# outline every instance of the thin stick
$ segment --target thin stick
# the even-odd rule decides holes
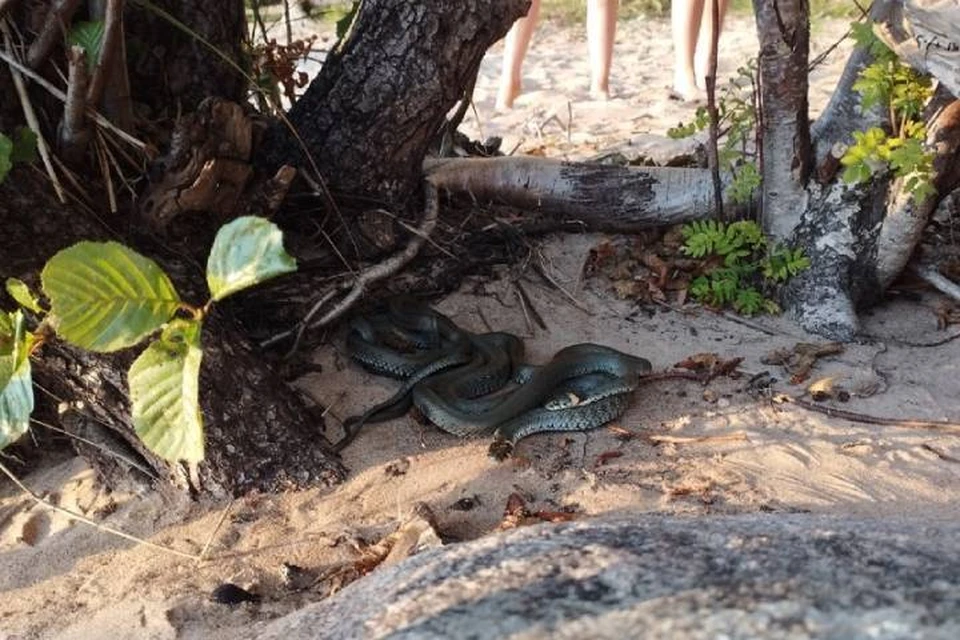
[[[350,308],[366,291],[371,284],[394,274],[416,256],[436,226],[439,210],[439,200],[437,187],[427,179],[424,183],[425,199],[423,220],[406,247],[386,260],[363,270],[353,280],[353,284],[343,284],[342,290],[350,289],[338,303],[316,322],[312,322],[306,319],[302,320],[293,328],[275,335],[261,343],[261,346],[268,346],[296,334],[296,339],[286,357],[290,357],[297,349],[301,340],[307,329],[314,329],[327,326],[347,312]],[[320,309],[336,295],[335,290],[326,294],[311,310],[308,316],[312,318]]]
[[[912,265],[911,268],[916,275],[942,293],[948,296],[954,300],[960,301],[960,285],[945,277],[934,267],[929,265]]]
[[[40,124],[28,95],[22,75],[11,68],[11,76],[15,86],[28,127],[37,135],[37,148],[47,174],[53,186],[59,201],[64,205],[67,201],[65,192],[53,166],[50,151],[46,141],[41,132]],[[12,39],[10,31],[5,21],[0,23],[0,30],[3,34],[5,39],[6,53],[13,56]]]
[[[66,102],[66,94],[61,90],[22,64],[11,55],[5,51],[0,50],[0,58],[11,67],[11,71],[18,71],[52,95],[62,101]],[[146,143],[139,140],[118,127],[101,114],[87,105],[87,115],[93,119],[98,125],[115,133],[118,137],[137,149],[142,151],[147,148]]]
[[[16,475],[0,461],[0,471],[5,475],[25,494],[34,500],[37,504],[108,533],[136,543],[144,545],[163,552],[193,560],[200,560],[201,556],[185,552],[169,547],[163,546],[96,522],[79,513],[52,504],[35,493],[22,483]]]
[[[785,395],[778,395],[773,400],[777,402],[793,404],[804,409],[833,417],[855,422],[877,425],[916,429],[926,429],[937,430],[949,433],[960,433],[960,423],[949,421],[938,421],[914,419],[905,419],[881,417],[838,409],[833,407],[821,405],[808,401],[802,398]]]
[[[589,315],[595,314],[590,310],[571,293],[562,286],[552,277],[548,274],[542,264],[535,262],[531,262],[531,265],[538,274],[559,291],[578,309]],[[538,257],[543,260],[542,254],[538,253]]]
[[[84,443],[135,468],[154,480],[160,479],[156,473],[152,470],[138,463],[134,460],[114,451],[103,445],[40,420],[31,417],[30,422]]]
[[[718,219],[724,222],[725,218],[723,206],[723,189],[720,175],[718,145],[719,114],[716,103],[716,84],[719,30],[719,0],[709,0],[712,17],[712,26],[708,70],[706,80],[707,104],[707,110],[709,117],[709,138],[707,146],[708,161],[713,183],[715,205]]]
[[[647,436],[647,439],[656,443],[679,444],[694,444],[733,441],[750,441],[745,431],[737,431],[729,434],[714,435],[692,436],[652,435]]]
[[[63,40],[64,34],[72,20],[73,15],[80,4],[80,0],[61,0],[53,5],[47,13],[44,24],[39,33],[30,46],[26,55],[27,65],[33,69],[38,69],[48,57],[55,46]]]
[[[215,537],[227,516],[237,500],[233,499],[223,511],[216,525],[208,537],[199,555],[198,560],[199,561],[206,559],[207,552],[212,544]]]

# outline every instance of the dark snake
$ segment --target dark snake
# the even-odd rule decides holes
[[[544,366],[523,365],[523,342],[514,335],[499,332],[476,334],[461,329],[446,316],[408,297],[391,298],[384,308],[351,321],[346,343],[351,357],[372,372],[403,380],[394,396],[345,421],[345,437],[334,446],[338,452],[351,442],[364,424],[397,418],[414,405],[428,420],[446,432],[465,437],[495,433],[490,455],[500,460],[509,455],[517,441],[529,435],[549,431],[579,431],[595,428],[619,417],[628,409],[631,392],[637,387],[641,376],[652,370],[649,360],[588,342],[563,348]]]

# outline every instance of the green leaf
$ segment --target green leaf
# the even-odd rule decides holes
[[[2,183],[13,166],[13,149],[14,145],[12,140],[1,132],[0,134],[0,183]]]
[[[51,303],[50,315],[54,318],[57,333],[66,340],[87,349],[104,352],[114,351],[134,345],[158,329],[173,316],[181,304],[179,297],[168,277],[153,261],[116,242],[81,242],[59,252],[48,261],[41,274],[42,288]]]
[[[87,61],[88,68],[92,70],[96,64],[99,57],[103,39],[104,31],[104,21],[93,21],[89,22],[78,22],[73,25],[67,36],[68,44],[83,47]]]
[[[5,283],[6,291],[19,305],[36,313],[42,314],[43,310],[36,296],[24,282],[15,278],[8,278]]]
[[[31,163],[37,159],[37,135],[34,131],[27,127],[22,126],[16,128],[10,158],[12,163]]]
[[[207,268],[207,284],[214,300],[220,300],[236,292],[282,274],[296,270],[296,262],[283,248],[282,233],[276,225],[263,218],[249,216],[236,219],[221,228],[216,237],[208,259]]]
[[[146,446],[157,455],[171,462],[179,461],[198,462],[204,459],[203,422],[199,404],[199,375],[202,356],[200,341],[201,323],[195,320],[176,319],[165,328],[159,339],[150,344],[131,366],[128,375],[134,429]]]
[[[29,429],[29,419],[34,407],[31,370],[29,360],[24,360],[22,364],[17,368],[0,391],[0,451],[18,439]],[[6,358],[0,356],[0,363]]]
[[[343,40],[352,25],[360,4],[360,0],[355,0],[346,14],[336,22],[336,36],[339,41]]]
[[[28,360],[34,339],[33,335],[26,331],[23,312],[19,309],[13,312],[0,312],[0,390],[4,387],[11,378]]]

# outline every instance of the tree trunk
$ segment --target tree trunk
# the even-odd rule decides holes
[[[811,147],[808,113],[809,8],[806,0],[775,0],[771,2],[754,2],[760,46],[759,60],[760,82],[760,158],[763,174],[761,201],[763,229],[778,242],[788,239],[800,221],[800,214],[805,208],[806,193],[804,188],[810,175],[813,158]]]
[[[916,204],[888,171],[879,172],[865,183],[847,185],[833,173],[820,171],[822,184],[804,182],[810,166],[801,159],[815,156],[802,154],[807,103],[792,89],[802,78],[784,75],[783,56],[793,55],[789,47],[767,48],[764,43],[788,45],[792,40],[784,36],[804,27],[806,3],[801,0],[788,2],[755,2],[762,48],[760,62],[762,77],[774,77],[776,83],[763,79],[763,145],[764,207],[768,206],[771,188],[775,197],[791,206],[764,212],[772,237],[803,247],[812,266],[790,282],[784,293],[784,303],[807,330],[838,340],[851,340],[858,332],[857,308],[875,303],[902,270],[918,244],[925,225],[940,199],[956,186],[956,178],[950,168],[955,160],[958,133],[950,109],[943,115],[941,125],[930,130],[938,155],[934,165],[934,181],[939,195]],[[852,55],[830,103],[813,130],[817,163],[825,167],[836,143],[850,144],[853,131],[890,127],[885,108],[863,112],[852,86],[861,70],[873,61],[867,52],[859,50]],[[890,22],[897,1],[879,0],[872,5],[870,19],[881,24]],[[801,71],[805,82],[806,56],[796,57],[788,65]],[[802,48],[802,38],[796,35],[792,41]]]
[[[150,474],[183,489],[214,496],[237,495],[251,490],[274,491],[314,484],[333,484],[344,477],[343,466],[330,454],[317,421],[306,408],[298,395],[281,381],[228,322],[215,314],[204,326],[200,398],[206,421],[207,457],[193,478],[181,464],[168,464],[145,449],[131,427],[125,372],[135,356],[136,349],[114,354],[95,354],[55,341],[44,346],[33,360],[38,404],[54,405],[45,415],[59,415],[64,431],[102,441],[111,449],[119,449]],[[5,231],[0,278],[21,277],[37,288],[37,275],[46,259],[75,241],[110,238],[108,231],[90,220],[83,211],[61,206],[47,195],[47,186],[24,170],[12,173],[0,188],[0,223]],[[116,458],[80,445],[81,449],[102,471],[116,471]],[[197,282],[186,285],[174,276],[179,289],[197,288]]]
[[[244,52],[245,30],[244,3],[234,0],[153,0],[150,4],[169,15],[165,17],[140,2],[128,2],[125,12],[125,24],[132,95],[137,103],[148,105],[152,111],[152,119],[176,116],[182,112],[192,112],[204,98],[214,96],[238,102],[243,102],[248,82],[241,71],[244,60],[249,56]],[[187,33],[181,25],[186,25],[192,33]]]
[[[406,0],[364,0],[345,40],[329,54],[320,72],[287,116],[318,170],[335,193],[383,200],[406,208],[418,190],[422,174],[421,166],[428,148],[454,104],[464,98],[465,88],[472,85],[487,48],[504,36],[511,24],[528,10],[530,0],[436,0],[432,2],[410,2]],[[272,128],[262,148],[266,161],[271,165],[294,164],[309,170],[313,165],[304,160],[299,143],[281,123]]]

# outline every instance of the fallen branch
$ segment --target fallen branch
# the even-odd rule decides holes
[[[780,404],[785,403],[792,404],[807,410],[823,414],[829,417],[838,418],[850,421],[876,425],[915,429],[926,429],[937,430],[949,433],[960,433],[960,423],[949,421],[938,421],[914,419],[905,419],[881,417],[839,409],[832,407],[818,404],[799,397],[795,397],[784,394],[773,397],[774,402]]]
[[[919,265],[913,264],[911,269],[918,277],[929,284],[942,293],[954,300],[960,301],[960,286],[944,276],[934,267],[930,265]]]
[[[648,440],[656,444],[697,444],[736,441],[750,441],[745,431],[737,431],[728,434],[693,436],[653,435],[645,436]]]

